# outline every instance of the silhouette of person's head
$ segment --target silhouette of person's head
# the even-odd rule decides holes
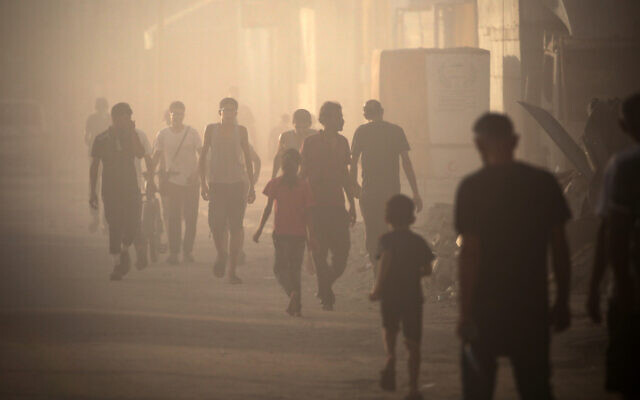
[[[297,109],[293,114],[292,122],[296,130],[307,129],[311,127],[312,121],[310,112],[305,109]]]
[[[385,220],[388,224],[395,228],[407,227],[415,222],[415,203],[408,197],[402,194],[398,194],[391,197],[386,203]]]
[[[112,107],[111,112],[112,124],[114,128],[119,129],[126,129],[130,127],[132,122],[131,118],[133,111],[128,103],[121,102],[116,104]]]
[[[234,122],[237,116],[238,109],[239,105],[235,99],[230,97],[226,97],[221,100],[219,104],[219,114],[223,122]]]
[[[94,107],[97,112],[103,114],[107,113],[108,109],[108,103],[107,99],[103,97],[100,97],[95,100],[95,105]]]
[[[287,175],[296,175],[298,171],[300,164],[301,160],[301,156],[298,150],[292,148],[285,151],[282,156],[282,165],[283,173]]]
[[[376,100],[372,99],[366,102],[363,108],[363,114],[366,120],[371,121],[378,120],[382,120],[384,110],[380,102]]]
[[[487,165],[500,164],[512,161],[518,141],[518,137],[514,132],[513,125],[508,116],[498,113],[485,113],[474,124],[473,129],[475,136],[475,142],[484,164]]]
[[[322,124],[326,131],[333,132],[341,132],[344,126],[344,121],[342,112],[342,108],[340,104],[336,102],[326,101],[322,106],[319,112],[319,120],[320,124]]]
[[[186,108],[183,102],[179,101],[175,101],[170,104],[169,109],[169,120],[171,126],[178,127],[182,126],[185,114]]]
[[[632,95],[623,101],[620,112],[621,112],[620,123],[622,129],[636,141],[640,141],[640,92]]]

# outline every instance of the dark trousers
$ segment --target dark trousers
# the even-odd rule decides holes
[[[318,283],[318,294],[323,304],[333,305],[336,300],[331,286],[345,272],[350,247],[349,220],[347,211],[342,207],[334,207],[319,206],[312,209],[312,232],[314,244],[312,251]],[[329,252],[331,252],[331,262],[328,261]]]
[[[553,396],[550,383],[549,349],[548,340],[537,343],[529,343],[525,340],[517,346],[517,350],[511,351],[507,354],[498,354],[482,343],[467,344],[462,351],[462,366],[463,400],[491,400],[494,392],[498,356],[505,356],[510,359],[518,393],[521,400],[553,400]]]
[[[640,336],[640,312],[622,309],[613,299],[609,304],[607,315],[607,325],[609,338],[606,354],[606,390],[622,394],[624,399],[640,399],[640,371],[637,366],[640,355],[640,344],[638,340]]]
[[[391,196],[397,192],[386,190],[378,190],[374,191],[364,188],[359,203],[365,226],[365,244],[370,260],[374,266],[374,271],[377,270],[377,262],[376,258],[378,250],[378,242],[381,235],[389,230],[385,221],[385,211],[386,203]]]
[[[168,183],[166,196],[167,200],[168,224],[167,222],[170,252],[173,254],[179,254],[182,246],[183,254],[189,254],[193,251],[193,246],[196,234],[196,229],[199,201],[199,185],[191,185],[185,186]],[[183,239],[182,235],[182,220],[185,226]]]
[[[306,237],[302,236],[286,235],[273,234],[273,239],[275,251],[274,273],[277,280],[289,297],[293,291],[300,293],[301,289],[301,268],[304,256]]]
[[[117,254],[121,253],[123,246],[127,247],[131,246],[139,233],[141,222],[141,202],[139,193],[126,195],[109,197],[103,197],[104,211],[109,230],[109,250],[111,254]]]

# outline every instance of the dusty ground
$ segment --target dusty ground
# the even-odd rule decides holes
[[[206,204],[201,205],[194,265],[170,266],[162,262],[141,271],[132,270],[123,282],[108,281],[111,264],[103,234],[87,234],[88,215],[85,170],[78,174],[62,173],[53,178],[3,179],[0,206],[2,221],[0,285],[0,399],[399,399],[406,389],[405,352],[400,350],[399,393],[387,395],[378,389],[376,379],[383,360],[378,307],[365,300],[371,281],[370,271],[359,271],[364,262],[361,224],[353,229],[354,242],[347,272],[336,286],[336,312],[322,312],[314,296],[314,277],[304,274],[303,319],[294,319],[283,313],[286,301],[271,273],[272,244],[267,233],[260,244],[246,242],[247,264],[239,272],[245,283],[234,287],[214,278],[210,268],[215,253],[206,227]],[[582,309],[584,295],[573,296],[574,324],[570,331],[553,338],[554,386],[558,399],[608,399],[603,390],[604,331],[589,324]],[[422,391],[426,399],[460,399],[459,344],[453,333],[457,308],[451,303],[427,303],[424,314],[423,359],[421,377]],[[503,362],[498,379],[497,399],[516,399],[509,365]],[[252,233],[264,200],[248,210],[247,233]]]

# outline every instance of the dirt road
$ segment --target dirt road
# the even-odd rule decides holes
[[[83,173],[52,179],[4,180],[0,207],[2,220],[0,287],[0,399],[399,399],[406,389],[405,352],[401,349],[398,381],[401,389],[394,395],[379,391],[376,378],[384,359],[377,306],[365,300],[371,281],[371,271],[361,271],[364,260],[361,224],[355,226],[349,268],[336,287],[337,304],[335,312],[323,312],[314,296],[315,278],[305,273],[303,280],[303,318],[295,319],[283,313],[287,302],[272,275],[272,244],[267,233],[260,244],[246,241],[247,264],[238,271],[245,283],[234,287],[214,278],[210,268],[215,255],[206,224],[206,204],[201,204],[194,264],[173,266],[161,262],[143,271],[134,270],[121,282],[109,282],[110,262],[103,234],[89,234],[86,186]],[[603,390],[604,331],[589,324],[582,309],[583,295],[573,295],[574,321],[571,331],[553,338],[554,388],[559,399],[608,399]],[[459,366],[459,344],[453,333],[457,310],[454,303],[427,303],[425,309],[421,381],[426,399],[460,399]],[[513,378],[505,362],[499,374],[496,399],[516,399]],[[248,209],[247,233],[252,233],[264,203],[262,199]]]

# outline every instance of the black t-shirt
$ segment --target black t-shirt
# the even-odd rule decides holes
[[[111,127],[108,130],[98,135],[94,141],[91,152],[91,157],[100,159],[102,163],[102,196],[106,201],[110,200],[114,200],[124,197],[140,195],[135,165],[135,154],[133,146],[134,142],[127,137],[131,133],[116,133]]]
[[[423,300],[422,290],[420,282],[423,268],[433,262],[434,256],[426,242],[422,237],[407,229],[408,230],[394,230],[381,236],[379,242],[379,256],[384,252],[390,253],[391,257],[390,269],[382,288],[382,301],[389,304],[405,307],[420,305]]]
[[[381,192],[400,193],[399,165],[399,157],[402,152],[411,150],[402,128],[394,124],[384,121],[377,121],[361,125],[356,129],[352,142],[352,154],[362,154],[362,171],[363,191],[369,191],[374,193]]]
[[[455,227],[459,233],[476,236],[480,242],[480,260],[472,311],[474,320],[481,331],[498,341],[529,333],[544,333],[548,328],[547,254],[552,228],[565,223],[571,215],[559,185],[554,176],[547,172],[518,162],[505,165],[485,167],[465,178],[458,188],[455,209]]]

